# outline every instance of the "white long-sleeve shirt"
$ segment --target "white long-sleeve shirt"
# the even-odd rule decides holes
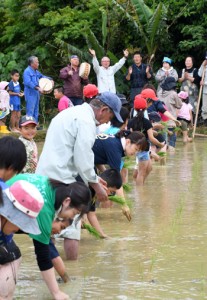
[[[207,94],[207,66],[205,66],[205,74],[204,78],[203,93],[206,94]],[[203,73],[204,68],[203,64],[202,64],[198,71],[198,74],[201,78]]]
[[[75,177],[79,174],[86,184],[90,182],[95,183],[99,182],[94,170],[94,155],[92,149],[96,135],[96,119],[93,110],[88,103],[84,103],[84,104],[69,108],[59,113],[52,121],[48,129],[44,146],[37,167],[36,173],[48,176],[48,177],[68,184],[76,181]]]
[[[99,93],[106,92],[104,91],[109,91],[115,93],[116,93],[116,91],[114,75],[124,64],[126,60],[125,56],[121,59],[114,65],[107,68],[104,68],[102,65],[101,67],[95,55],[92,60],[94,70],[97,76],[97,80]]]

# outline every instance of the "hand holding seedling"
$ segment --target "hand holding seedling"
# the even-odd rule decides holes
[[[129,205],[123,205],[122,208],[122,212],[126,217],[129,222],[131,221],[131,212],[129,207],[127,206]]]

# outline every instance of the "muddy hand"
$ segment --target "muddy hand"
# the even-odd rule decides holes
[[[129,222],[131,221],[131,212],[129,207],[127,206],[129,205],[126,205],[122,206],[122,213],[125,215]]]

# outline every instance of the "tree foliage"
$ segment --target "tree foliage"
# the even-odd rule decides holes
[[[185,0],[116,0],[73,0],[69,1],[63,0],[0,0],[1,29],[0,34],[0,60],[1,80],[9,79],[9,71],[15,67],[22,73],[27,64],[27,58],[31,55],[37,55],[41,63],[41,71],[51,76],[58,82],[59,70],[67,63],[69,54],[76,53],[83,59],[90,62],[91,58],[88,52],[88,47],[94,48],[99,59],[105,54],[109,55],[114,63],[122,56],[123,49],[128,48],[131,54],[136,50],[141,49],[146,55],[145,59],[149,58],[152,53],[156,53],[154,68],[159,67],[164,54],[172,57],[177,68],[183,66],[184,57],[189,54],[195,56],[197,66],[201,63],[206,46],[207,10],[206,0],[193,0],[187,4]],[[125,68],[118,75],[118,91],[126,91],[126,86],[122,85]],[[93,72],[91,80],[96,80]]]

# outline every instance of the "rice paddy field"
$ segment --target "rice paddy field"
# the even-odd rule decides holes
[[[82,238],[80,244],[78,261],[65,261],[62,240],[58,240],[56,245],[65,263],[71,279],[69,283],[60,285],[62,290],[68,294],[72,300],[103,300],[170,299],[207,299],[207,261],[206,257],[207,241],[207,139],[197,139],[193,143],[185,145],[178,141],[175,154],[168,154],[166,166],[161,166],[157,163],[153,163],[153,170],[144,187],[136,187],[132,179],[132,169],[129,170],[129,182],[132,189],[127,193],[127,197],[131,203],[132,217],[131,223],[123,216],[119,205],[115,203],[112,208],[105,209],[97,208],[97,215],[104,230],[111,238],[104,240],[97,239],[89,234],[86,230],[82,230]],[[36,263],[32,242],[26,235],[16,235],[15,240],[21,249],[23,258],[20,274],[14,299],[32,299],[47,300],[52,299],[42,279]],[[38,146],[41,150],[42,143]]]

